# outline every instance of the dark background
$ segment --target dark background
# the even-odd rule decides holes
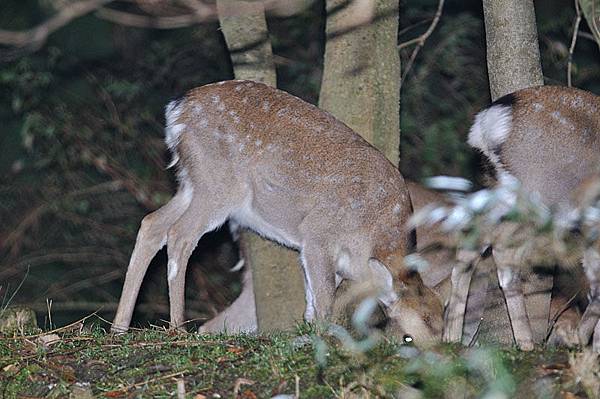
[[[0,305],[25,304],[36,310],[40,324],[49,328],[48,306],[55,326],[65,324],[96,311],[104,318],[112,319],[141,217],[169,200],[175,188],[172,172],[164,169],[169,160],[163,140],[164,106],[168,100],[198,85],[232,78],[231,64],[217,21],[173,30],[136,29],[115,25],[91,14],[76,20],[55,33],[40,50],[32,52],[2,47],[0,56]],[[437,174],[451,174],[477,180],[478,160],[464,142],[473,114],[489,101],[481,3],[477,0],[448,0],[439,26],[423,47],[402,88],[401,115],[401,169],[405,176],[415,179]],[[277,66],[279,87],[315,104],[319,91],[324,43],[324,4],[319,0],[301,14],[287,18],[270,18],[268,22]],[[202,239],[188,270],[188,318],[209,318],[232,301],[240,287],[239,274],[225,271],[237,261],[237,249],[225,228]],[[535,2],[543,69],[546,83],[564,85],[575,10],[572,1],[547,0]],[[152,264],[141,293],[133,324],[144,325],[168,318],[165,254],[162,250]],[[600,52],[583,20],[574,58],[573,85],[600,94]],[[53,12],[45,2],[30,0],[4,0],[0,17],[0,29],[26,29],[46,19]],[[428,26],[438,1],[404,0],[400,4],[400,43],[420,35]],[[405,64],[412,50],[411,46],[400,53]],[[134,4],[121,6],[135,11]]]

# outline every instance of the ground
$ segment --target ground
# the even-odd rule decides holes
[[[0,335],[0,398],[135,398],[269,398],[279,394],[298,395],[302,398],[471,398],[525,398],[540,397],[575,398],[598,397],[598,357],[573,350],[550,350],[541,348],[529,353],[491,348],[470,348],[442,345],[422,351],[409,344],[399,344],[382,339],[372,347],[368,341],[354,341],[343,333],[329,334],[318,333],[314,326],[302,325],[294,333],[263,336],[202,335],[170,331],[154,327],[118,336],[105,332],[106,324],[89,319],[51,332],[18,332]]]

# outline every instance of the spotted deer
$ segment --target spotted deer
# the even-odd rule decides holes
[[[524,89],[500,98],[476,116],[468,137],[469,144],[483,153],[495,168],[499,186],[516,179],[525,192],[536,193],[544,204],[556,210],[560,218],[564,219],[572,210],[580,205],[571,193],[597,173],[600,166],[600,98],[588,92],[572,88],[547,86]],[[504,294],[516,343],[521,349],[530,350],[534,344],[531,326],[527,314],[520,278],[528,253],[503,246],[501,242],[492,243],[492,251],[497,270],[500,285]],[[590,303],[580,322],[578,334],[581,344],[587,344],[592,336],[594,349],[600,352],[600,324],[598,320],[600,313],[600,258],[596,246],[592,245],[583,250],[583,268],[590,284]],[[473,268],[464,268],[455,272],[457,279],[453,283],[453,296],[467,298],[465,290]],[[455,338],[460,336],[459,322],[449,336]],[[450,311],[456,313],[456,308]]]
[[[112,330],[120,333],[128,329],[141,283],[149,263],[159,249],[166,245],[171,325],[178,328],[184,324],[184,281],[188,259],[200,238],[229,220],[282,244],[298,250],[305,276],[306,320],[325,320],[330,316],[336,282],[342,278],[361,281],[371,281],[380,287],[379,299],[400,318],[396,320],[411,334],[427,340],[437,340],[441,335],[442,309],[438,299],[423,283],[419,274],[406,268],[402,260],[415,241],[404,225],[412,211],[408,191],[400,173],[384,156],[349,128],[329,114],[287,93],[250,81],[225,81],[193,89],[183,97],[169,103],[166,108],[166,143],[173,155],[171,166],[177,167],[178,191],[168,203],[143,219],[127,271],[122,294]],[[434,317],[425,320],[419,316],[425,309]]]
[[[445,233],[439,230],[431,229],[426,226],[418,226],[416,230],[417,236],[417,250],[424,250],[421,254],[430,266],[421,276],[425,285],[433,290],[442,302],[449,291],[446,282],[452,270],[452,252],[449,248],[450,244]],[[257,332],[257,326],[256,311],[251,270],[246,266],[242,278],[242,290],[239,296],[228,307],[206,322],[200,327],[199,332],[203,333],[228,332],[234,333],[243,332]],[[347,318],[350,308],[346,307],[350,301],[358,302],[360,298],[369,294],[368,287],[351,285],[338,289],[336,293],[333,318],[337,321]],[[431,203],[444,201],[443,194],[430,190],[415,182],[406,179],[407,186],[413,207],[415,211]],[[407,335],[405,330],[398,326],[390,325],[386,332],[390,336],[401,338]],[[423,313],[420,317],[427,319],[430,315]],[[415,342],[419,342],[421,337],[415,337]],[[438,331],[442,326],[437,326]],[[473,319],[479,319],[476,315]],[[431,319],[436,320],[434,315]]]

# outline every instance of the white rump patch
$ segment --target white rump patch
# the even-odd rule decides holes
[[[180,99],[169,102],[165,110],[166,127],[165,134],[165,142],[172,155],[172,160],[167,168],[173,167],[179,160],[179,155],[177,151],[177,147],[181,139],[182,133],[186,127],[186,125],[182,123],[178,123],[180,117],[182,113],[182,103],[184,100]]]
[[[469,145],[480,150],[487,156],[497,169],[503,169],[498,156],[493,151],[503,143],[504,143],[510,133],[512,126],[512,107],[503,105],[494,105],[489,108],[477,114],[469,133],[468,140]]]

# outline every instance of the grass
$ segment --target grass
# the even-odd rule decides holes
[[[261,336],[239,335],[202,335],[169,331],[157,328],[134,331],[124,335],[116,336],[106,332],[100,325],[86,322],[85,326],[81,323],[52,332],[0,336],[0,398],[86,398],[90,397],[121,398],[269,398],[278,394],[300,394],[300,398],[373,398],[380,397],[465,398],[562,397],[567,398],[592,397],[573,372],[570,359],[574,353],[566,350],[538,350],[529,353],[491,348],[467,348],[449,345],[442,345],[423,352],[411,346],[385,341],[363,353],[351,353],[332,336],[322,335],[315,339],[313,326],[301,326],[296,333]]]

